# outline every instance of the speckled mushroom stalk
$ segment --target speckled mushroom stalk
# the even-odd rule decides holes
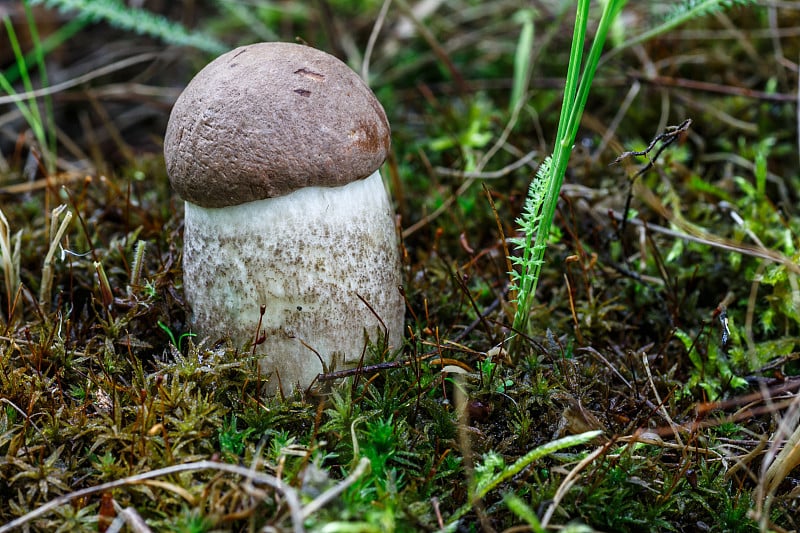
[[[378,169],[389,150],[389,126],[382,108],[368,88],[346,65],[329,55],[309,47],[283,43],[265,43],[238,48],[216,59],[198,74],[175,103],[165,138],[165,159],[172,186],[185,201],[184,290],[192,310],[191,327],[206,339],[230,338],[238,348],[263,338],[256,348],[265,371],[278,375],[284,390],[308,386],[323,368],[342,369],[359,361],[367,339],[380,340],[388,327],[390,346],[401,346],[404,308],[400,292],[400,267],[392,209]]]

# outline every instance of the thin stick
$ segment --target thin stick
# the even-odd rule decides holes
[[[538,151],[534,150],[529,152],[516,161],[496,171],[469,171],[455,170],[443,167],[435,167],[435,172],[440,175],[449,176],[453,176],[461,178],[494,179],[504,177],[515,170],[526,165],[530,162],[538,155]]]
[[[369,37],[362,64],[361,77],[368,86],[369,84],[369,66],[372,53],[374,49],[377,38],[383,25],[389,8],[391,4],[392,0],[385,0],[373,26],[373,28]]]
[[[607,450],[611,443],[607,443],[599,447],[576,465],[563,480],[556,493],[551,504],[545,513],[541,521],[541,528],[546,529],[548,523],[563,498],[577,480],[578,474],[582,471],[592,462],[603,453]]]
[[[682,447],[684,444],[680,436],[678,428],[670,416],[659,394],[652,375],[649,365],[648,357],[647,353],[643,351],[642,356],[643,365],[647,374],[649,383],[651,387],[662,414],[672,430],[676,440]]]
[[[283,495],[290,511],[294,533],[304,533],[303,522],[304,518],[302,508],[297,493],[292,487],[275,477],[268,474],[256,472],[248,468],[236,465],[205,460],[196,462],[176,465],[116,480],[63,495],[16,519],[0,527],[0,533],[5,533],[11,531],[52,510],[73,500],[119,487],[138,484],[146,480],[182,472],[202,470],[215,470],[232,473],[246,478],[252,482],[260,483],[270,486]]]
[[[650,231],[689,241],[703,244],[713,247],[750,256],[771,260],[782,264],[790,271],[800,275],[800,266],[793,263],[791,259],[776,251],[770,249],[763,250],[756,247],[719,237],[698,229],[680,220],[662,205],[659,213],[679,228],[691,233],[682,233],[665,227],[647,223],[637,218],[628,218],[627,223],[634,226],[644,226]],[[625,218],[622,213],[607,209],[606,214],[620,222]]]
[[[36,90],[19,93],[0,98],[0,105],[8,104],[32,98],[38,98],[44,96],[52,95],[83,84],[94,79],[132,66],[141,63],[154,60],[158,58],[158,54],[152,53],[143,53],[105,66],[67,81]]]

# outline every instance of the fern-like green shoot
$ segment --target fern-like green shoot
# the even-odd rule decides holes
[[[530,300],[535,293],[542,264],[545,249],[545,245],[535,246],[537,233],[542,230],[542,218],[544,201],[548,190],[552,159],[548,156],[540,165],[535,178],[531,182],[526,200],[520,217],[516,220],[521,232],[521,236],[509,239],[515,248],[516,254],[511,256],[510,260],[514,268],[510,274],[512,282],[512,289],[516,294],[517,307],[513,326],[516,331],[523,331],[527,325],[527,319],[530,307]]]
[[[185,27],[162,16],[142,9],[128,7],[120,0],[31,0],[31,4],[42,4],[49,8],[58,9],[62,11],[76,11],[94,21],[104,21],[114,27],[144,35],[150,36],[172,45],[193,47],[212,54],[218,55],[228,50],[228,46],[208,35],[195,31],[190,32]]]

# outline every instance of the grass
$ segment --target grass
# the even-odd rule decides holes
[[[2,290],[0,294],[0,529],[93,531],[115,526],[160,531],[547,531],[783,531],[797,529],[798,345],[800,321],[798,184],[795,105],[798,10],[796,1],[775,7],[737,6],[706,14],[713,2],[686,2],[670,16],[655,3],[628,5],[610,31],[586,104],[557,199],[526,332],[510,352],[515,309],[509,287],[508,247],[538,163],[554,149],[574,23],[572,3],[540,2],[535,12],[521,11],[519,3],[458,1],[421,16],[416,5],[398,1],[390,5],[367,65],[363,51],[382,6],[375,2],[336,1],[299,9],[276,4],[245,13],[226,3],[196,12],[197,30],[231,46],[268,34],[301,39],[344,57],[359,73],[365,69],[393,124],[393,153],[385,168],[403,228],[404,289],[408,304],[406,344],[398,354],[369,350],[364,372],[329,380],[285,398],[265,396],[266,379],[247,350],[188,332],[181,282],[182,211],[166,180],[159,147],[170,102],[208,57],[194,51],[177,60],[158,43],[163,66],[92,79],[91,86],[53,95],[52,109],[34,121],[31,101],[2,119]],[[38,47],[48,68],[83,76],[120,47],[135,55],[154,41],[95,24],[69,37],[75,51],[89,42],[99,53],[73,54],[48,47],[47,11],[28,11],[41,36],[31,39],[26,18],[10,17],[22,56]],[[30,151],[48,145],[23,134],[40,123],[59,141],[55,169],[26,170]],[[662,151],[644,149],[689,117],[692,124]],[[35,68],[15,91],[46,83]],[[587,32],[593,36],[602,8],[592,5]],[[164,12],[157,17],[186,23],[177,12]],[[13,58],[2,56],[14,72],[23,72]]]
[[[518,220],[523,237],[512,240],[522,258],[509,257],[517,267],[512,273],[517,307],[512,325],[513,329],[523,334],[530,333],[529,327],[530,313],[540,273],[562,183],[574,145],[582,115],[609,30],[624,5],[624,1],[610,1],[605,4],[586,64],[582,68],[582,58],[589,15],[590,2],[584,0],[578,4],[561,109],[553,154],[544,160],[531,185],[523,214]]]

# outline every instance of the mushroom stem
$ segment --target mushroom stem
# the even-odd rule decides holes
[[[389,345],[400,347],[404,305],[398,289],[401,281],[393,212],[378,170],[368,177],[339,187],[306,187],[283,196],[220,208],[204,208],[187,201],[185,207],[184,283],[189,304],[193,308],[192,326],[206,338],[260,339],[256,352],[263,357],[262,366],[266,372],[278,371],[282,384],[309,384],[322,370],[334,370],[359,361],[367,339],[382,340],[384,324],[390,324]],[[255,332],[261,318],[261,331]]]

